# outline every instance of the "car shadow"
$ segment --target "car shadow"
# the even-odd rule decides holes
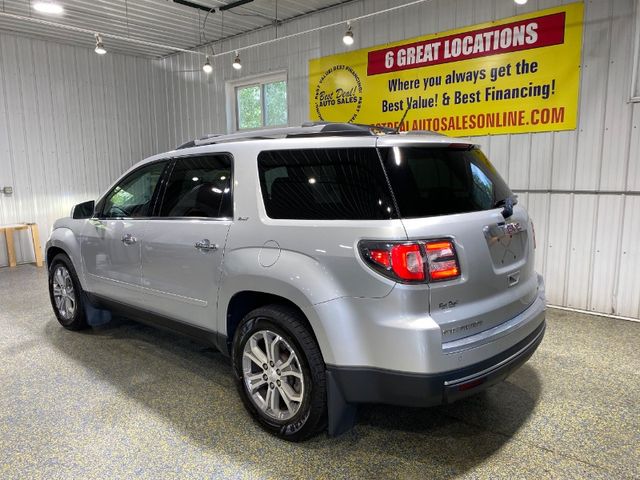
[[[534,368],[527,363],[509,379],[477,395],[446,406],[423,409],[378,405],[360,405],[356,428],[334,439],[322,434],[300,444],[280,441],[264,432],[252,421],[240,402],[235,388],[229,359],[212,348],[203,346],[187,338],[123,319],[115,319],[109,324],[79,332],[64,331],[53,318],[45,324],[45,336],[53,346],[91,374],[99,384],[106,382],[143,407],[161,416],[175,429],[195,442],[201,450],[232,456],[240,463],[268,469],[276,477],[326,477],[331,465],[340,462],[351,470],[334,470],[332,476],[358,478],[411,477],[427,470],[431,477],[447,477],[463,473],[491,457],[527,422],[539,399],[541,387],[539,376]],[[286,462],[264,465],[269,450],[288,453],[292,462],[302,454],[306,461],[304,473]],[[255,455],[254,448],[260,449],[261,455]],[[251,436],[252,442],[240,440]]]

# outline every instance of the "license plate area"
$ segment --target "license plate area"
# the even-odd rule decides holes
[[[514,264],[521,260],[524,256],[526,247],[527,235],[526,227],[520,222],[514,222],[493,224],[484,227],[483,232],[488,245],[493,264],[496,268],[500,268]]]

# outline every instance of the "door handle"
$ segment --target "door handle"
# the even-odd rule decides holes
[[[217,244],[213,244],[207,239],[203,239],[203,240],[195,243],[194,247],[202,252],[214,251],[218,249],[218,245]]]
[[[137,238],[131,234],[125,234],[121,239],[122,243],[126,245],[133,245],[137,242]]]

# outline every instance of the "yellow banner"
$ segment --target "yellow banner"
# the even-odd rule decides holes
[[[431,130],[454,136],[463,136],[566,130],[576,129],[580,78],[580,65],[582,38],[583,3],[574,3],[563,6],[437,34],[311,60],[309,64],[310,117],[315,120],[369,124],[411,130]]]

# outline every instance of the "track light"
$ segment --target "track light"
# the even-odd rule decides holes
[[[212,73],[213,69],[213,68],[210,62],[209,56],[207,56],[206,59],[206,61],[202,68],[205,73],[208,74]]]
[[[354,41],[354,37],[350,23],[347,23],[348,27],[348,28],[343,37],[343,43],[348,46],[353,45]]]
[[[95,52],[100,55],[103,55],[107,53],[107,52],[103,45],[101,36],[99,34],[95,34],[96,43]]]
[[[38,12],[47,14],[58,15],[62,14],[64,11],[63,7],[59,4],[55,2],[51,1],[37,1],[32,4],[34,10],[38,11]]]
[[[519,5],[524,5],[526,4],[528,0],[514,0],[515,3]]]
[[[243,67],[242,66],[238,51],[237,53],[236,51],[236,56],[233,63],[233,68],[237,70],[239,70]]]

